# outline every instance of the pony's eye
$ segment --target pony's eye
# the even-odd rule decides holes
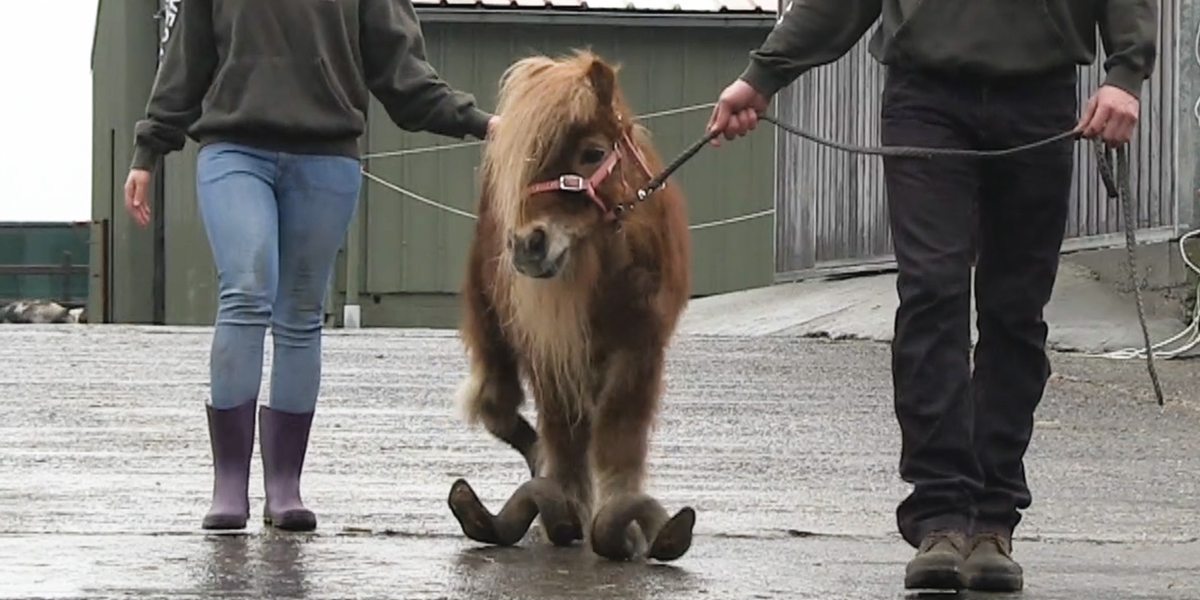
[[[600,162],[604,158],[605,153],[602,149],[596,148],[587,148],[582,152],[581,161],[585,164],[591,164]]]

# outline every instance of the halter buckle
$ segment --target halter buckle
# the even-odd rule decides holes
[[[568,192],[583,192],[587,190],[587,181],[582,176],[573,174],[561,175],[558,179],[558,186],[560,190]]]

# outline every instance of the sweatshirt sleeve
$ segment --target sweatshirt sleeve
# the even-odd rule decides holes
[[[740,77],[768,99],[806,71],[835,61],[848,52],[881,15],[882,0],[792,0],[784,4],[782,17],[759,48],[751,52],[749,65]]]
[[[212,17],[212,0],[183,0],[166,44],[163,58],[157,72],[145,113],[145,118],[136,122],[134,130],[135,144],[131,168],[152,170],[160,157],[183,147],[186,142],[186,131],[201,115],[201,102],[211,83],[217,60]]]
[[[479,109],[472,95],[454,89],[442,79],[427,60],[422,30],[411,0],[362,0],[360,21],[362,25],[362,53],[367,86],[380,101],[393,121],[401,128],[410,131],[425,131],[449,137],[464,138],[469,134],[479,139],[485,139],[490,114]]]
[[[1108,0],[1104,5],[1099,22],[1099,30],[1106,57],[1103,65],[1107,74],[1104,83],[1128,92],[1136,97],[1140,97],[1144,81],[1150,77],[1154,70],[1157,57],[1157,33],[1159,18],[1158,0]]]

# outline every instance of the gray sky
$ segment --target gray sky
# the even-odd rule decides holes
[[[92,85],[89,61],[97,1],[79,0],[23,2],[0,0],[0,73],[4,73],[7,91],[0,98],[4,143],[0,145],[0,221],[63,220],[90,220],[91,168],[91,111]]]

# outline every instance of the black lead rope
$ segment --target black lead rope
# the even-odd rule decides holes
[[[1147,369],[1149,373],[1159,406],[1164,406],[1164,396],[1154,361],[1153,350],[1146,321],[1136,258],[1135,218],[1130,179],[1130,161],[1128,147],[1123,145],[1116,148],[1116,163],[1115,176],[1109,149],[1101,141],[1094,141],[1094,149],[1100,172],[1110,199],[1117,198],[1122,206],[1127,255],[1127,264],[1129,283],[1134,291],[1137,310],[1146,353]]]
[[[1109,152],[1102,141],[1094,139],[1093,143],[1101,177],[1106,188],[1108,199],[1116,198],[1122,203],[1130,286],[1134,289],[1139,322],[1145,346],[1147,366],[1159,407],[1164,405],[1164,396],[1156,369],[1145,314],[1136,261],[1135,219],[1130,181],[1129,152],[1125,145],[1116,148],[1115,174]],[[826,139],[780,121],[769,115],[760,115],[760,119],[796,136],[824,146],[855,154],[881,156],[898,156],[931,158],[935,156],[996,157],[1014,154],[1069,139],[1076,140],[1082,139],[1078,131],[1072,130],[1026,144],[998,150],[983,150],[905,146],[867,146],[844,144]],[[637,203],[641,203],[663,186],[671,175],[719,135],[719,132],[709,132],[695,142],[637,192]],[[617,206],[617,214],[634,207],[633,202]]]

